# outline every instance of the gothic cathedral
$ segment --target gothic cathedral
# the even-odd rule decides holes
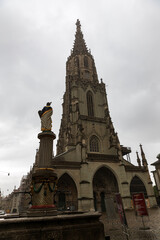
[[[138,166],[133,165],[129,161],[125,159],[131,151],[130,149],[121,145],[111,120],[105,86],[102,80],[99,81],[93,56],[86,46],[81,29],[80,20],[76,21],[76,31],[74,45],[70,55],[67,60],[66,67],[66,89],[63,98],[63,111],[57,144],[57,154],[53,159],[52,164],[58,176],[58,190],[55,199],[58,209],[63,210],[96,211],[105,211],[106,205],[105,203],[106,199],[114,199],[115,193],[120,193],[123,200],[124,208],[128,209],[132,208],[131,197],[133,192],[143,192],[151,208],[156,205],[156,201],[154,195],[149,173],[147,161],[141,144],[140,146],[142,163],[137,152],[137,158]]]

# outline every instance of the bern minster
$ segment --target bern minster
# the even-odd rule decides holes
[[[42,109],[38,111],[41,123],[41,132],[37,134],[40,143],[36,153],[34,164],[29,173],[23,177],[19,188],[14,190],[10,195],[2,199],[0,191],[0,209],[5,209],[1,212],[0,221],[0,239],[27,240],[33,239],[46,240],[114,240],[131,239],[154,239],[147,236],[154,236],[154,231],[155,224],[159,232],[158,216],[158,205],[160,201],[160,154],[157,156],[158,160],[152,164],[156,169],[153,173],[156,184],[153,188],[146,155],[141,143],[139,147],[139,153],[136,151],[137,165],[132,164],[130,157],[131,148],[124,146],[121,142],[114,127],[110,113],[107,97],[106,86],[102,79],[98,78],[95,61],[84,39],[81,27],[81,23],[77,19],[74,44],[66,63],[65,92],[63,96],[62,111],[62,116],[60,124],[59,133],[57,137],[57,148],[55,156],[53,152],[54,141],[57,135],[52,130],[52,116],[54,103],[48,102]],[[152,220],[148,220],[150,215]],[[160,236],[160,232],[156,235]]]
[[[133,165],[129,160],[129,154],[131,150],[121,144],[111,119],[107,98],[105,84],[98,77],[94,59],[85,42],[81,28],[80,20],[76,21],[76,31],[74,44],[71,53],[66,62],[66,89],[63,98],[63,110],[57,145],[57,154],[53,159],[52,164],[58,176],[58,192],[56,196],[56,203],[58,208],[62,210],[69,209],[84,211],[106,211],[105,203],[107,199],[114,202],[116,193],[120,193],[122,198],[125,210],[132,208],[132,193],[143,192],[150,207],[155,206],[156,202],[151,181],[146,158],[141,144],[140,146],[141,157],[137,154],[137,166]]]

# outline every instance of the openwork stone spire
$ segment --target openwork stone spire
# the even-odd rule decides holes
[[[72,55],[88,54],[89,53],[84,39],[83,36],[83,34],[81,30],[81,25],[79,19],[78,19],[76,23],[77,28],[75,36],[74,47],[73,45]]]

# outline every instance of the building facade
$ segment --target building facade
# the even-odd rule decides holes
[[[158,154],[157,157],[158,160],[155,162],[151,164],[151,165],[155,167],[155,169],[156,170],[152,171],[156,185],[156,196],[158,204],[160,205],[160,154]]]
[[[66,89],[63,98],[63,110],[57,145],[57,153],[52,160],[52,166],[56,171],[58,178],[57,190],[54,199],[58,209],[61,210],[96,211],[105,212],[108,204],[112,207],[115,203],[115,194],[120,192],[125,209],[129,209],[133,208],[132,201],[132,193],[143,192],[149,207],[153,207],[157,205],[148,168],[148,164],[141,144],[140,146],[141,160],[137,151],[137,167],[130,162],[129,154],[131,149],[121,145],[119,139],[112,122],[109,110],[105,85],[102,80],[99,81],[93,56],[91,54],[86,45],[79,20],[77,19],[75,39],[72,51],[66,62]],[[1,208],[6,210],[7,212],[24,214],[27,210],[32,201],[30,194],[32,173],[36,170],[39,159],[39,151],[37,150],[35,161],[33,167],[26,177],[23,177],[19,188],[13,192],[1,202]],[[160,193],[160,180],[159,176],[160,162],[160,157],[158,161],[153,164],[156,168],[154,175],[158,190]]]
[[[73,210],[92,211],[96,210],[101,211],[105,211],[105,204],[107,199],[112,199],[114,203],[115,194],[120,192],[124,204],[124,208],[128,209],[132,208],[131,197],[132,193],[139,192],[143,192],[151,207],[156,205],[152,184],[149,173],[147,161],[141,144],[140,146],[142,161],[141,161],[137,152],[137,158],[138,166],[133,165],[129,161],[125,160],[125,156],[128,157],[131,150],[121,145],[117,134],[114,128],[110,115],[105,86],[102,80],[99,81],[93,56],[91,54],[86,45],[79,20],[77,20],[76,27],[76,31],[74,45],[70,55],[67,60],[66,65],[66,89],[63,98],[63,111],[59,133],[57,144],[57,154],[53,159],[52,164],[58,176],[58,190],[55,197],[55,201],[59,209],[64,210],[68,209]]]

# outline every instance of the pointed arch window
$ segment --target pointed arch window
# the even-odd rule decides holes
[[[90,140],[90,151],[93,152],[99,152],[99,142],[98,138],[94,135],[93,135]]]
[[[77,57],[74,58],[74,63],[75,67],[79,67],[79,58]]]
[[[84,56],[84,67],[88,68],[88,57],[86,56]]]
[[[87,104],[88,112],[88,116],[94,116],[93,100],[93,95],[91,91],[88,91],[87,94]]]

